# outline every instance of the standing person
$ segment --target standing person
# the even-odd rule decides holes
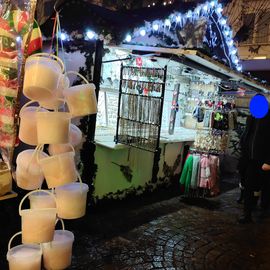
[[[261,190],[261,206],[262,214],[265,214],[269,207],[270,203],[270,112],[269,110],[265,117],[261,118],[256,118],[250,115],[247,119],[246,128],[240,140],[240,145],[242,153],[241,159],[243,163],[241,164],[242,176],[244,179],[244,215],[239,219],[239,223],[250,223],[252,220],[252,209],[254,205],[254,192]]]

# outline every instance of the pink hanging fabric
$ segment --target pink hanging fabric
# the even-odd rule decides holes
[[[209,158],[207,157],[208,156],[202,155],[200,163],[200,182],[199,187],[204,188],[209,188],[209,183],[211,180],[210,162]]]

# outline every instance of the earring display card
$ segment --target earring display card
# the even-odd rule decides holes
[[[159,68],[143,68],[125,66],[121,65],[121,73],[119,97],[117,132],[115,138],[115,142],[125,144],[148,151],[155,152],[159,147],[160,131],[161,127],[162,111],[164,97],[166,77],[167,67],[163,69]]]

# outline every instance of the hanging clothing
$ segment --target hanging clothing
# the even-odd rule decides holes
[[[203,122],[204,118],[204,109],[200,106],[196,106],[193,112],[193,117],[197,119],[197,122]]]
[[[193,163],[193,156],[191,155],[190,154],[186,160],[182,173],[180,179],[180,184],[185,186],[185,193],[188,193],[190,186],[192,173]]]
[[[212,111],[208,110],[207,111],[206,109],[204,118],[203,122],[203,126],[208,128],[210,127],[211,119]]]
[[[188,193],[190,189],[194,190],[199,188],[208,190],[208,194],[212,196],[218,195],[220,193],[219,184],[219,157],[215,155],[197,154],[189,154],[184,165],[183,171],[180,178],[180,183],[184,188],[185,193]]]
[[[219,184],[219,157],[217,156],[211,155],[209,156],[210,168],[211,178],[209,183],[210,193],[212,195],[217,195],[220,193]]]
[[[200,155],[193,155],[193,163],[191,179],[190,187],[194,189],[195,189],[199,186],[197,186],[197,181],[199,174],[199,167],[200,159]]]
[[[229,120],[228,118],[229,122],[228,120],[229,124],[229,130],[233,130],[236,129],[237,125],[237,117],[236,112],[232,111],[230,112],[229,113]]]
[[[209,188],[209,182],[211,181],[210,164],[209,158],[206,156],[202,156],[200,163],[200,182],[199,187],[204,188]]]
[[[212,115],[212,128],[219,130],[228,130],[229,128],[229,120],[228,113],[220,112],[214,112]]]

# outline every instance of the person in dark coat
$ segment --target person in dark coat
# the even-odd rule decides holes
[[[261,191],[261,204],[262,214],[266,213],[270,204],[270,110],[264,118],[256,118],[252,116],[248,116],[247,121],[246,128],[240,140],[240,145],[242,154],[240,161],[241,177],[244,178],[244,215],[239,220],[240,223],[248,223],[252,221],[252,209],[254,205],[254,191]]]

